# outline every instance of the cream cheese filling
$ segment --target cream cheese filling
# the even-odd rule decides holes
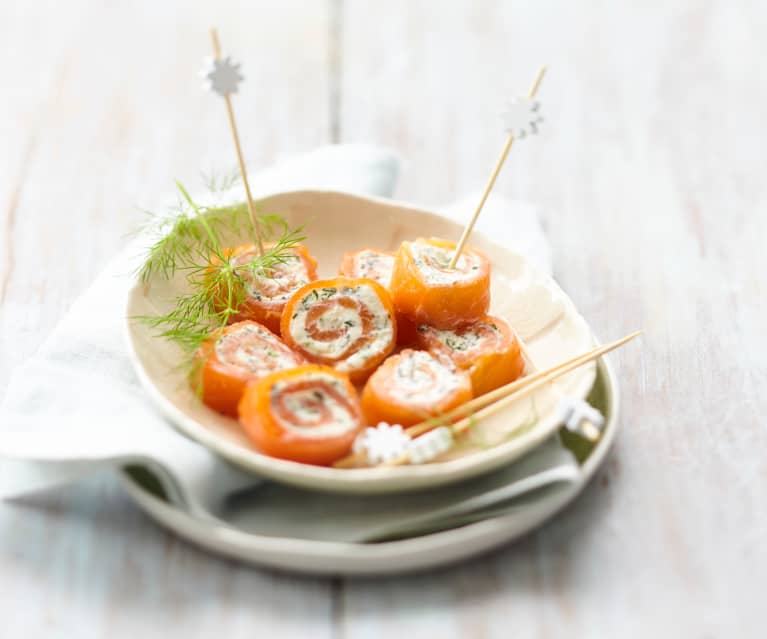
[[[454,371],[425,351],[415,351],[400,359],[394,371],[395,381],[391,394],[409,405],[420,406],[429,408],[446,397],[458,390],[462,384],[462,380]]]
[[[392,341],[394,329],[392,319],[383,303],[371,286],[361,284],[352,287],[328,288],[316,290],[304,297],[296,306],[289,323],[289,330],[292,338],[308,355],[323,359],[341,360],[334,366],[337,370],[348,372],[358,369],[372,356],[380,353],[388,348]],[[313,305],[320,300],[331,303],[317,320],[316,327],[323,331],[333,332],[338,331],[340,336],[326,341],[318,340],[312,337],[309,330],[307,316]],[[373,318],[370,335],[363,336],[363,320],[355,309],[342,306],[336,302],[344,297],[352,299],[367,309]],[[349,352],[361,337],[369,337],[359,349]]]
[[[249,373],[269,372],[295,367],[296,359],[274,335],[265,330],[253,325],[246,325],[234,331],[228,332],[216,340],[215,351],[218,361],[241,369]]]
[[[463,282],[470,282],[478,278],[481,272],[481,259],[477,254],[464,251],[460,256],[454,269],[449,269],[448,267],[453,255],[453,250],[421,242],[410,242],[409,247],[415,265],[425,282],[432,285],[448,285]]]
[[[364,250],[356,255],[354,261],[355,273],[357,277],[373,279],[383,286],[388,288],[390,285],[394,262],[394,257],[371,250]]]
[[[293,415],[295,419],[285,419],[278,410],[273,413],[276,421],[287,431],[305,438],[320,439],[343,435],[357,426],[357,416],[350,410],[348,405],[339,400],[323,388],[305,388],[290,390],[291,386],[296,384],[295,380],[276,383],[272,390],[273,396],[272,402],[274,407],[279,397],[287,410]],[[346,392],[342,383],[331,375],[320,373],[312,373],[301,378],[301,383],[312,382],[326,383],[346,398]],[[322,424],[318,421],[322,416],[322,412],[316,404],[320,404],[330,413],[330,419]]]

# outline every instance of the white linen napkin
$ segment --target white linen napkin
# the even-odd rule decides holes
[[[210,452],[174,431],[144,394],[128,359],[122,333],[125,293],[130,285],[140,244],[134,243],[121,252],[64,317],[34,357],[15,370],[0,408],[0,498],[12,498],[69,483],[104,466],[104,460],[121,455],[152,456],[146,450],[171,451],[176,464],[183,464],[187,475],[198,476],[202,486],[220,463]],[[399,169],[399,159],[389,150],[366,146],[328,146],[282,162],[252,177],[253,192],[259,195],[300,188],[322,188],[391,197]],[[548,247],[533,207],[491,195],[478,227],[491,232],[497,242],[513,238],[512,246],[525,252],[541,267],[550,271]],[[446,214],[462,221],[472,212],[476,197],[444,209]],[[82,460],[76,464],[51,464],[51,458]],[[142,441],[141,452],[135,445]]]

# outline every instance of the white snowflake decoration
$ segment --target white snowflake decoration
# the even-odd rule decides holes
[[[411,464],[419,464],[427,462],[440,456],[452,447],[453,443],[453,434],[451,428],[447,426],[442,426],[416,438],[411,441],[408,450]]]
[[[595,439],[601,431],[604,424],[604,418],[602,414],[584,400],[570,397],[566,397],[561,400],[559,408],[559,418],[569,430],[583,435],[590,439]]]
[[[381,421],[376,427],[368,427],[357,436],[353,446],[353,451],[358,454],[365,454],[369,464],[376,465],[390,462],[402,456],[406,451],[411,440],[405,433],[402,426],[397,424],[393,425]]]
[[[237,93],[239,83],[245,79],[240,72],[240,64],[235,61],[231,57],[228,56],[217,59],[207,57],[201,74],[204,79],[204,88],[214,92],[223,97],[233,93]]]
[[[516,97],[508,102],[503,114],[503,119],[507,132],[511,134],[517,139],[522,139],[529,135],[538,133],[539,126],[543,121],[540,111],[540,103],[532,98],[520,97]]]

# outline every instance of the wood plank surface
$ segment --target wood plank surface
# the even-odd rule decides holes
[[[539,63],[551,65],[540,94],[546,117],[541,137],[514,146],[497,190],[538,204],[553,245],[558,278],[603,339],[644,327],[643,344],[615,357],[623,382],[623,429],[601,474],[570,509],[519,543],[457,567],[384,581],[307,579],[245,568],[207,556],[168,535],[143,516],[108,478],[25,504],[0,504],[0,635],[12,637],[243,636],[390,637],[406,632],[423,637],[718,637],[758,637],[767,565],[767,396],[767,255],[767,195],[764,115],[767,111],[767,8],[763,3],[685,0],[642,3],[482,0],[461,2],[329,0],[325,2],[49,2],[8,0],[0,11],[0,391],[14,366],[30,354],[137,222],[136,205],[150,206],[166,195],[174,177],[193,183],[200,169],[233,164],[220,103],[200,94],[196,68],[208,48],[206,29],[214,21],[225,43],[244,61],[248,79],[235,103],[248,158],[255,167],[329,141],[379,143],[397,149],[405,160],[399,198],[437,204],[480,189],[504,142],[497,115],[504,97],[525,91]]]
[[[609,338],[642,326],[646,331],[641,350],[628,349],[616,357],[623,380],[624,426],[604,471],[574,507],[524,542],[459,569],[417,580],[358,585],[344,592],[350,633],[371,629],[370,637],[396,633],[402,616],[422,618],[426,609],[441,623],[439,636],[544,636],[756,636],[767,557],[762,541],[767,517],[765,399],[767,360],[764,241],[767,237],[767,193],[762,176],[765,156],[762,119],[767,96],[763,63],[767,49],[758,32],[766,17],[763,5],[719,2],[676,2],[631,9],[620,3],[443,3],[401,1],[372,11],[367,2],[349,2],[344,31],[344,89],[342,141],[369,140],[396,145],[410,162],[399,196],[432,203],[480,188],[503,143],[495,111],[509,91],[525,92],[538,63],[551,65],[540,92],[546,119],[541,137],[514,147],[498,185],[499,191],[538,203],[553,243],[557,276],[601,336]]]
[[[222,102],[201,92],[198,73],[203,55],[210,55],[209,25],[217,24],[223,44],[244,61],[248,80],[234,101],[248,160],[254,168],[272,163],[280,154],[306,150],[329,141],[328,16],[324,3],[272,2],[101,2],[74,0],[66,2],[4,2],[0,4],[0,140],[0,384],[3,388],[14,365],[30,355],[65,310],[143,218],[137,207],[154,206],[171,192],[175,177],[194,185],[202,169],[236,167]],[[207,555],[168,535],[137,510],[113,479],[101,478],[57,495],[0,507],[0,611],[3,637],[228,637],[268,636],[293,638],[333,636],[333,585],[328,582],[255,571]]]

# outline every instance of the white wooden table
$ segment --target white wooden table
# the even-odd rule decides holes
[[[520,543],[458,567],[415,577],[370,581],[308,579],[245,568],[208,556],[168,535],[143,516],[109,478],[24,504],[0,505],[0,635],[4,637],[393,637],[404,632],[417,637],[764,637],[763,615],[767,573],[767,283],[766,5],[756,2],[694,1],[630,3],[470,1],[441,3],[422,1],[127,2],[6,0],[0,6],[0,390],[14,367],[34,349],[140,219],[134,205],[149,205],[168,192],[175,177],[193,183],[201,167],[232,166],[231,149],[221,106],[201,94],[195,73],[209,45],[205,29],[215,22],[226,45],[244,61],[248,80],[236,102],[247,155],[255,167],[329,141],[382,143],[396,148],[408,159],[398,196],[426,203],[446,201],[481,186],[502,144],[496,114],[503,96],[526,89],[539,62],[551,65],[541,93],[548,116],[542,138],[514,149],[497,188],[540,205],[555,251],[558,276],[600,335],[608,339],[642,326],[647,331],[642,346],[617,357],[624,384],[624,427],[607,465],[575,506]]]

